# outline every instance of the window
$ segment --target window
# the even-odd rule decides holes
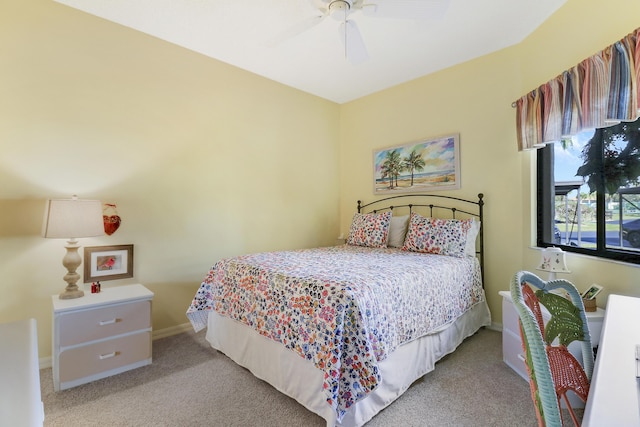
[[[558,246],[568,251],[640,264],[640,119],[634,122],[625,122],[609,127],[581,132],[570,140],[548,144],[545,148],[538,150],[537,246]]]

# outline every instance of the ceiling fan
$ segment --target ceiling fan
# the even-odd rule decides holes
[[[359,12],[368,17],[417,20],[438,19],[443,18],[451,0],[308,0],[317,13],[281,33],[270,43],[274,45],[302,33],[319,24],[328,16],[340,23],[339,30],[340,40],[343,44],[346,58],[353,64],[361,63],[367,60],[369,56],[360,31],[352,15]]]

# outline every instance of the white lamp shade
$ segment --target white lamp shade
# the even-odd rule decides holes
[[[540,265],[537,270],[540,270],[555,273],[557,272],[562,273],[570,273],[566,265],[565,252],[559,248],[553,247],[549,247],[542,250],[541,257],[541,261]]]
[[[60,199],[48,200],[46,204],[42,232],[43,237],[50,238],[61,238],[70,239],[100,236],[104,234],[104,226],[101,201],[97,200],[80,200],[75,197],[71,199]]]

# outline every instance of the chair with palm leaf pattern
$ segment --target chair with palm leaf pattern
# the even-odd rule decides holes
[[[546,282],[534,274],[526,271],[520,271],[512,279],[510,289],[513,301],[519,316],[525,361],[529,374],[532,399],[535,406],[539,426],[563,426],[564,422],[560,407],[563,398],[573,422],[576,426],[581,425],[569,401],[567,393],[572,390],[583,402],[587,399],[594,362],[588,325],[581,296],[573,284],[562,279]],[[572,341],[579,341],[581,345],[583,365],[581,365],[567,348]],[[541,305],[545,307],[552,317],[544,324]],[[554,292],[561,289],[569,295],[568,299]]]

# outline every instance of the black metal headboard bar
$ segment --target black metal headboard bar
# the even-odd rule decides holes
[[[361,212],[361,209],[390,200],[395,200],[403,198],[422,199],[426,198],[446,200],[454,200],[469,204],[478,205],[479,209],[478,214],[473,213],[472,215],[479,215],[482,211],[482,207],[484,203],[483,198],[484,197],[483,193],[479,193],[477,201],[459,198],[457,197],[443,195],[425,194],[410,194],[398,195],[384,198],[380,199],[374,201],[363,205],[359,199],[358,202],[358,212]],[[451,209],[451,207],[441,206],[446,209]]]
[[[358,213],[362,213],[365,208],[374,213],[389,210],[393,210],[399,208],[408,208],[410,213],[417,207],[429,208],[429,215],[433,216],[434,209],[442,209],[451,211],[452,218],[456,219],[456,213],[459,212],[470,216],[477,217],[480,222],[479,238],[480,238],[478,254],[481,268],[482,281],[484,287],[484,208],[483,193],[479,193],[477,201],[450,196],[429,194],[412,194],[398,195],[379,199],[363,205],[359,199],[357,202],[357,209]],[[410,198],[413,200],[431,200],[436,201],[441,204],[427,203],[409,203],[394,205],[392,201],[397,201],[404,198]],[[457,202],[461,202],[464,206],[473,205],[476,207],[461,209],[459,207],[453,206]],[[444,204],[448,202],[451,202],[448,206]],[[384,202],[389,202],[385,206]]]
[[[452,218],[455,220],[457,212],[463,213],[472,216],[479,217],[480,216],[478,212],[472,212],[461,209],[454,207],[440,205],[430,204],[406,204],[402,205],[397,205],[387,206],[382,208],[370,210],[375,213],[383,212],[387,210],[393,211],[394,209],[403,208],[408,208],[409,213],[413,212],[413,209],[421,207],[425,208],[429,208],[430,215],[433,216],[433,210],[438,209],[449,210],[452,214]]]

